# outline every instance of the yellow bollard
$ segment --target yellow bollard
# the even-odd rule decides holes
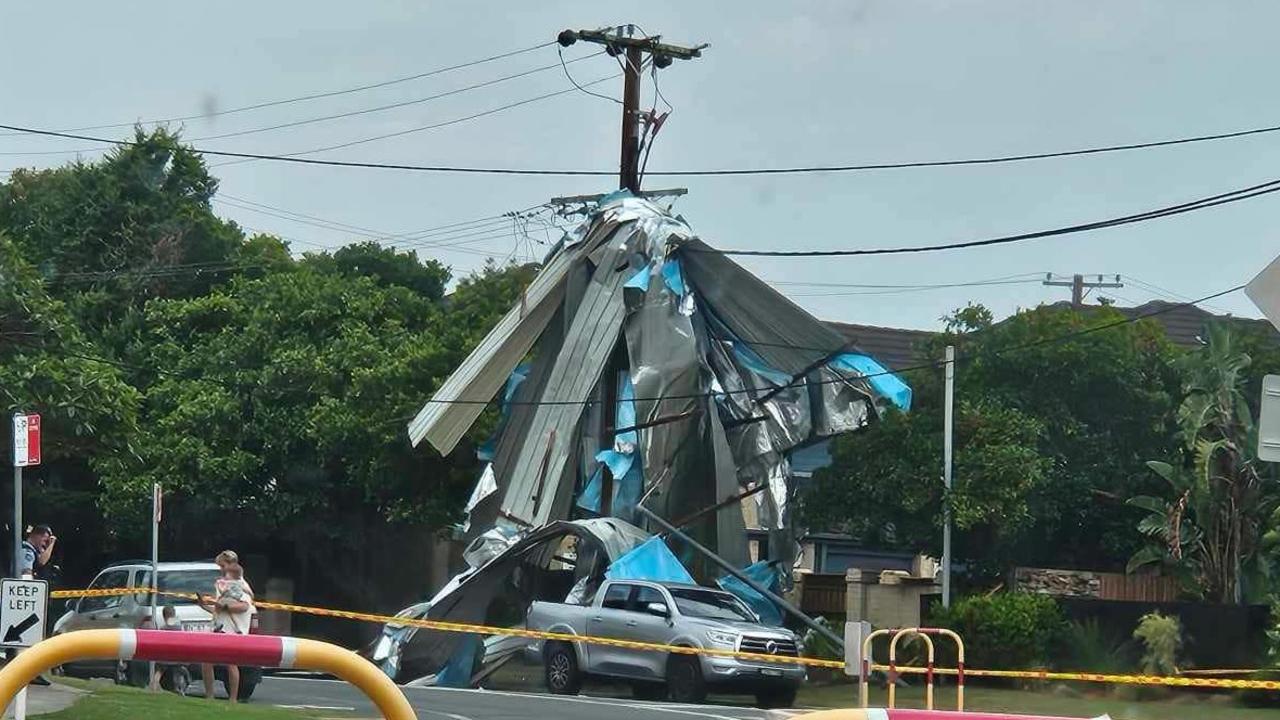
[[[88,630],[69,633],[48,639],[21,653],[0,670],[0,706],[7,706],[19,690],[25,687],[40,674],[55,666],[76,660],[95,659],[157,660],[171,662],[189,662],[235,663],[242,652],[246,659],[271,658],[270,663],[282,667],[293,667],[329,673],[356,686],[372,700],[385,720],[417,720],[415,712],[399,688],[372,664],[350,651],[319,641],[269,636],[240,636],[209,633],[182,633],[162,631],[109,630]]]
[[[891,709],[895,707],[896,689],[896,649],[898,641],[905,635],[914,634],[922,638],[926,643],[928,663],[926,677],[926,710],[933,710],[933,671],[935,659],[934,645],[931,638],[918,628],[905,628],[895,633],[891,641],[889,651],[889,678],[887,707]]]

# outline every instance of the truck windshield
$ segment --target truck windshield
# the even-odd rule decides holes
[[[681,614],[687,616],[720,620],[756,622],[756,617],[737,598],[729,594],[708,590],[677,588],[671,588],[670,592]]]

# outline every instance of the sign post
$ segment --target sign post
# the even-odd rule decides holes
[[[47,585],[42,580],[38,584],[43,588],[40,609],[35,621],[29,621],[29,615],[11,624],[6,622],[11,612],[9,591],[10,583],[22,583],[23,572],[22,549],[24,527],[23,520],[23,487],[22,468],[29,466],[39,465],[41,460],[40,416],[36,414],[18,414],[13,415],[14,516],[13,527],[13,580],[6,579],[0,582],[0,599],[3,603],[0,614],[0,646],[14,648],[15,655],[18,647],[30,647],[19,642],[38,632],[42,640],[47,616]],[[26,720],[26,689],[22,688],[14,700],[14,720]],[[26,607],[19,597],[15,596],[15,604]]]
[[[162,507],[163,501],[162,488],[159,483],[153,483],[152,539],[151,556],[151,579],[150,588],[151,592],[150,613],[153,625],[157,629],[162,629],[163,619],[157,615],[158,585],[159,528],[162,516]],[[148,684],[155,677],[156,663],[152,660],[148,665]]]

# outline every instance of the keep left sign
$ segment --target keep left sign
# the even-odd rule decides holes
[[[41,429],[40,416],[36,414],[15,414],[13,418],[13,455],[15,467],[23,467],[39,465],[41,461]]]

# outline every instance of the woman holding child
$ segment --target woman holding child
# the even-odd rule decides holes
[[[231,634],[249,634],[253,616],[255,612],[253,591],[244,575],[238,556],[234,551],[226,550],[216,556],[215,562],[223,572],[214,583],[213,595],[200,595],[200,605],[213,615],[213,632]],[[239,667],[230,664],[226,668],[228,697],[232,703],[237,702],[240,680]],[[206,664],[201,667],[206,698],[213,699],[214,669],[212,665]]]

